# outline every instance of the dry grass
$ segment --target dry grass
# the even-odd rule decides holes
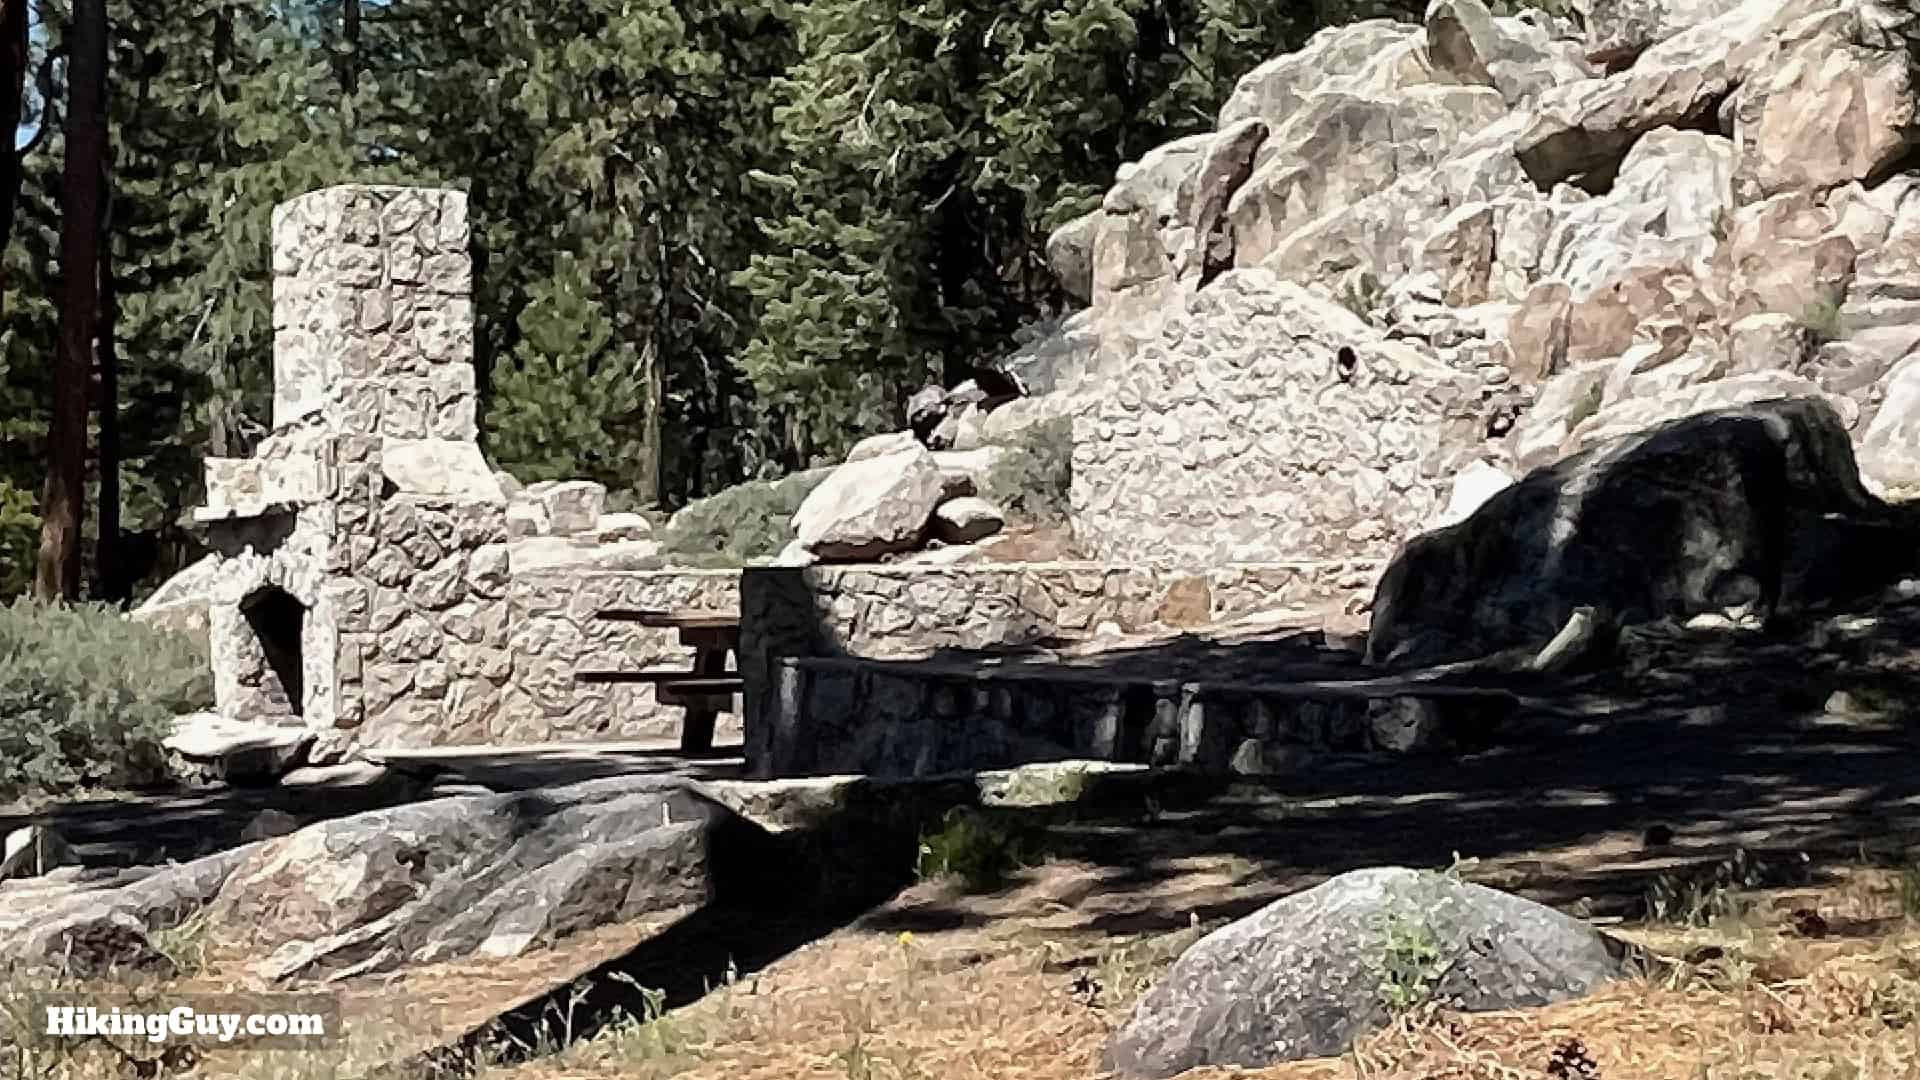
[[[1201,1070],[1188,1080],[1707,1080],[1877,1080],[1920,1076],[1920,939],[1910,874],[1855,867],[1823,875],[1818,885],[1747,890],[1706,925],[1669,924],[1615,929],[1658,959],[1645,974],[1589,999],[1540,1010],[1468,1015],[1416,1012],[1342,1057],[1251,1071]],[[481,1080],[606,1080],[673,1076],[697,1080],[790,1080],[797,1078],[1059,1080],[1096,1078],[1104,1041],[1151,984],[1205,928],[1116,938],[1052,921],[1033,908],[958,930],[906,934],[854,928],[829,936],[672,1013],[648,1009],[519,1067],[478,1068]],[[2,1080],[83,1080],[129,1076],[326,1080],[357,1076],[420,1032],[430,1012],[457,1027],[534,973],[511,962],[417,974],[353,987],[344,1003],[355,1038],[326,1052],[225,1055],[144,1073],[100,1046],[0,1062]],[[558,949],[524,961],[580,967],[630,946],[635,930],[594,941],[590,952],[566,959]],[[156,994],[232,988],[231,972],[215,962],[196,978],[149,986]],[[1015,894],[1062,883],[1060,865],[1022,872]]]
[[[1617,985],[1592,998],[1545,1009],[1472,1015],[1418,1013],[1365,1040],[1346,1057],[1249,1071],[1200,1070],[1189,1080],[1761,1080],[1872,1080],[1920,1077],[1920,932],[1903,906],[1901,874],[1853,868],[1821,887],[1753,892],[1735,916],[1704,927],[1654,926],[1619,930],[1660,959],[1645,977]],[[798,1077],[1077,1080],[1098,1076],[1103,1041],[1145,989],[1198,932],[1114,940],[1078,935],[1037,938],[1031,929],[1003,926],[904,937],[851,930],[803,949],[763,972],[651,1025],[633,1023],[571,1047],[549,1059],[498,1074],[520,1080],[608,1080],[621,1076],[785,1080]]]

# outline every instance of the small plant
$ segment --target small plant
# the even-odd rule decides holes
[[[1897,887],[1901,912],[1908,921],[1920,921],[1920,865],[1908,864],[1900,869]]]
[[[211,664],[203,648],[188,638],[134,623],[109,607],[40,605],[23,600],[0,606],[0,799],[26,793],[51,794],[89,786],[130,786],[153,782],[164,776],[164,756],[160,746],[174,716],[212,705]]]
[[[148,938],[154,949],[168,960],[179,977],[190,978],[204,974],[208,966],[210,909],[203,908],[175,926],[150,932]]]
[[[921,834],[916,871],[921,880],[956,878],[969,892],[987,892],[1001,887],[1011,873],[1039,861],[1040,845],[1031,833],[982,812],[958,806],[944,816],[939,830]]]
[[[847,1048],[836,1053],[835,1057],[849,1080],[874,1080],[881,1075],[879,1068],[884,1059],[874,1053],[868,1046],[865,1032],[856,1032]]]
[[[814,470],[771,481],[753,481],[735,486],[689,504],[671,517],[662,535],[662,550],[679,562],[719,566],[740,566],[749,561],[774,557],[794,538],[789,521],[809,494],[825,479],[830,470]]]
[[[1072,474],[1073,435],[1071,418],[1061,417],[1036,423],[1023,431],[1018,441],[1005,447],[1005,451],[993,464],[986,479],[983,494],[1014,518],[1030,521],[1059,522],[1069,515]]]
[[[1141,935],[1104,946],[1074,980],[1071,989],[1076,998],[1089,1007],[1121,1012],[1131,1008],[1184,952],[1201,939],[1207,932],[1195,914],[1189,913],[1189,926],[1176,931]]]
[[[1812,337],[1816,346],[1841,338],[1844,330],[1840,305],[1833,300],[1820,300],[1809,304],[1802,312],[1799,321]]]
[[[1385,303],[1386,288],[1370,270],[1361,268],[1345,276],[1340,283],[1336,298],[1341,305],[1364,321],[1371,321],[1374,312],[1379,310]]]
[[[618,1010],[610,1023],[594,1040],[611,1060],[627,1064],[670,1058],[686,1053],[696,1041],[666,1014],[666,993],[662,990],[633,984],[641,999],[639,1015]]]
[[[1394,1017],[1403,1016],[1428,1004],[1446,973],[1448,965],[1441,943],[1428,922],[1419,916],[1395,912],[1388,915],[1384,925],[1378,989],[1380,1001]]]
[[[35,514],[36,502],[35,496],[0,479],[0,601],[20,596],[30,586],[39,542],[40,520]]]
[[[1804,880],[1807,858],[1803,854],[1795,866],[1772,864],[1737,849],[1733,856],[1698,873],[1683,875],[1662,875],[1649,889],[1644,900],[1645,917],[1651,922],[1676,924],[1689,927],[1704,927],[1721,920],[1743,918],[1752,911],[1752,890]]]

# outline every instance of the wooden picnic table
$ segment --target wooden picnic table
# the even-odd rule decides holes
[[[653,684],[660,702],[684,707],[682,751],[692,754],[711,751],[716,714],[733,708],[734,696],[744,690],[744,680],[736,669],[728,668],[729,656],[737,658],[740,641],[740,617],[736,614],[702,609],[678,610],[613,608],[600,610],[595,617],[606,621],[632,623],[646,627],[677,630],[681,643],[695,649],[693,670],[671,670],[576,672],[578,681],[608,684]]]

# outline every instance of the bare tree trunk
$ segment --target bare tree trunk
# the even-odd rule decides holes
[[[117,349],[117,287],[112,250],[111,184],[109,180],[99,246],[99,299],[100,319],[96,334],[97,396],[98,515],[94,567],[94,599],[115,602],[125,601],[131,583],[121,571],[117,553],[121,522],[119,372]]]
[[[343,47],[336,59],[337,70],[342,91],[349,98],[357,92],[360,43],[361,6],[359,0],[342,0],[342,27]]]
[[[22,182],[23,159],[14,146],[23,111],[24,89],[29,60],[28,37],[28,0],[0,0],[0,254],[4,253],[10,241],[15,211]],[[6,277],[4,262],[0,262],[0,317],[4,317],[4,300]]]
[[[43,523],[34,592],[43,601],[78,598],[81,590],[81,537],[86,491],[88,393],[94,362],[100,312],[101,218],[106,180],[107,127],[105,109],[108,25],[105,0],[75,0],[69,42],[62,212],[61,260],[63,280],[59,335],[53,367],[54,397],[48,442],[48,472],[42,508]]]

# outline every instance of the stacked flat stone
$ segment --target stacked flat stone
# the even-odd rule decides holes
[[[651,686],[581,684],[577,673],[688,660],[673,631],[596,620],[590,596],[605,606],[730,608],[737,603],[737,574],[664,572],[623,577],[611,570],[654,554],[645,517],[604,513],[605,488],[586,481],[549,482],[521,489],[490,469],[476,442],[467,198],[453,191],[353,186],[315,191],[274,212],[275,428],[251,458],[207,461],[208,505],[198,511],[217,553],[194,572],[214,657],[216,700],[226,718],[325,729],[332,748],[634,738],[672,733],[680,710],[658,703]],[[257,625],[260,600],[276,589],[298,605],[278,631]],[[299,684],[294,686],[286,655],[292,634],[298,634]],[[154,616],[181,621],[177,595]]]
[[[1912,152],[1920,95],[1920,7],[1888,0],[1596,0],[1578,23],[1537,9],[1497,18],[1481,0],[1432,0],[1421,24],[1371,20],[1329,29],[1241,78],[1211,132],[1180,138],[1122,166],[1098,210],[1057,230],[1047,248],[1062,283],[1089,303],[1052,337],[1055,354],[1076,357],[1071,393],[1090,402],[1075,435],[1075,533],[1103,557],[1181,562],[1385,555],[1433,511],[1451,473],[1481,458],[1513,477],[1660,422],[1782,397],[1822,399],[1854,440],[1865,480],[1881,495],[1920,494],[1920,303],[1910,286],[1920,247],[1920,177]]]
[[[320,413],[341,433],[408,439],[433,438],[473,441],[477,436],[467,199],[462,192],[383,187],[335,187],[297,198],[277,208],[273,216],[276,388],[273,414],[276,428]]]

